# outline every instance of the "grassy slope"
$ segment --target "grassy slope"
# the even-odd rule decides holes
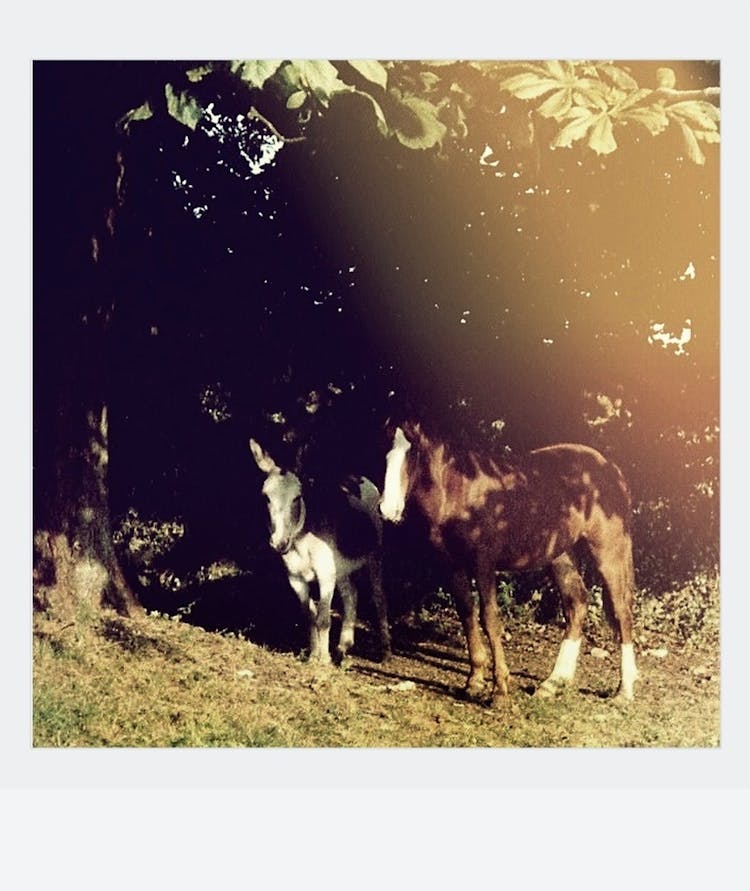
[[[293,654],[273,652],[232,636],[224,636],[163,618],[127,620],[114,616],[66,625],[38,615],[35,619],[34,653],[34,746],[138,746],[429,747],[447,746],[494,747],[623,747],[706,747],[719,745],[719,648],[682,649],[665,638],[641,641],[640,667],[643,679],[636,688],[636,702],[624,707],[605,697],[617,684],[616,649],[609,644],[609,657],[597,658],[586,643],[575,688],[556,702],[537,700],[528,695],[552,666],[561,632],[518,617],[508,623],[507,656],[514,682],[511,708],[499,711],[462,700],[460,693],[466,669],[465,653],[454,623],[440,634],[433,623],[408,640],[402,632],[395,660],[386,667],[355,655],[344,670],[303,664]]]

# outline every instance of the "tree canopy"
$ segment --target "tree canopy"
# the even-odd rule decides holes
[[[37,213],[37,264],[37,430],[48,430],[59,398],[44,372],[51,360],[65,372],[80,356],[82,332],[97,332],[97,363],[105,377],[110,445],[110,500],[116,523],[136,514],[179,521],[216,556],[229,550],[240,563],[261,540],[246,438],[269,436],[320,477],[354,469],[382,482],[381,424],[396,405],[410,404],[439,417],[455,436],[517,450],[559,440],[589,441],[619,462],[632,482],[640,514],[642,582],[663,587],[669,575],[718,560],[718,221],[719,165],[718,65],[712,62],[540,61],[376,61],[371,59],[125,63],[38,63]]]

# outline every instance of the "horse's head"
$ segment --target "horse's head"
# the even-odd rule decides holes
[[[402,521],[407,498],[412,484],[409,455],[415,443],[418,445],[417,429],[419,425],[406,424],[393,427],[389,432],[390,448],[386,456],[386,466],[382,497],[380,501],[380,512],[386,520],[397,523]]]
[[[271,457],[255,440],[250,439],[250,448],[257,465],[266,475],[262,488],[268,510],[270,533],[270,546],[281,554],[286,554],[292,547],[304,528],[306,513],[301,482],[296,473],[282,470]]]

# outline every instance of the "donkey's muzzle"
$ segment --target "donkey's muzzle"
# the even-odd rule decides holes
[[[291,549],[292,543],[290,539],[275,540],[273,537],[269,541],[271,548],[282,556],[288,553]]]

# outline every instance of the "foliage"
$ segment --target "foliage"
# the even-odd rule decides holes
[[[241,571],[235,562],[223,560],[213,562],[208,565],[192,566],[189,570],[175,569],[172,560],[174,549],[186,533],[184,523],[177,519],[167,520],[145,520],[140,518],[136,509],[130,508],[117,525],[113,533],[113,541],[123,557],[124,561],[137,575],[140,585],[147,589],[152,589],[150,597],[158,602],[160,593],[186,590],[195,591],[196,587],[240,575]],[[186,603],[177,610],[176,615],[189,614],[192,604]]]
[[[697,574],[682,587],[668,590],[657,597],[645,597],[638,603],[637,622],[642,639],[663,640],[665,635],[704,652],[718,649],[720,637],[720,588],[717,573],[702,572]]]
[[[676,78],[671,68],[661,68],[656,72],[660,84],[656,89],[642,88],[625,68],[609,63],[547,61],[542,63],[521,63],[511,66],[519,71],[501,81],[500,88],[511,93],[515,98],[526,101],[546,97],[534,110],[537,115],[555,122],[559,127],[550,143],[550,148],[570,148],[575,142],[585,139],[587,146],[599,155],[608,155],[617,148],[615,130],[631,126],[658,137],[672,122],[681,129],[686,156],[699,165],[706,162],[698,142],[714,143],[719,141],[718,127],[719,111],[712,103],[700,98],[683,99],[681,93],[675,89]],[[718,96],[717,88],[706,92],[706,96]]]
[[[641,87],[626,67],[607,62],[550,60],[541,62],[381,62],[373,59],[333,62],[326,60],[237,60],[230,62],[209,62],[185,72],[189,88],[179,91],[169,83],[165,86],[168,114],[193,130],[202,114],[199,100],[190,93],[190,87],[213,75],[230,73],[249,89],[249,101],[256,100],[258,92],[277,93],[286,111],[294,113],[301,136],[307,132],[311,123],[324,116],[335,100],[365,99],[373,113],[376,129],[383,137],[393,137],[409,149],[443,148],[446,140],[463,141],[469,136],[468,120],[476,117],[476,108],[497,119],[503,93],[525,102],[544,98],[534,109],[536,119],[557,125],[549,142],[550,148],[568,148],[581,140],[598,155],[609,155],[619,146],[614,133],[628,127],[657,137],[672,124],[681,131],[685,155],[698,165],[706,162],[700,143],[718,143],[719,112],[709,99],[718,98],[718,88],[711,88],[696,96],[675,89],[675,72],[669,68],[658,68],[656,88]],[[152,115],[147,103],[127,113],[119,122],[123,129]],[[519,126],[513,129],[516,145],[529,145],[529,133]],[[247,115],[258,114],[252,106]]]
[[[113,542],[126,555],[126,559],[145,577],[152,570],[155,563],[172,549],[177,541],[183,537],[185,532],[184,524],[177,518],[165,521],[155,519],[147,520],[141,518],[137,509],[130,508],[113,531]]]
[[[35,376],[54,431],[63,404],[44,369],[68,366],[93,355],[77,326],[82,315],[107,334],[94,377],[107,383],[112,422],[111,499],[114,515],[127,518],[115,539],[149,594],[164,593],[170,615],[191,604],[215,565],[256,572],[268,549],[246,444],[249,435],[267,434],[322,479],[363,470],[382,483],[382,421],[402,397],[447,415],[460,437],[510,452],[558,439],[590,442],[621,465],[634,490],[638,585],[657,595],[716,565],[718,546],[718,170],[715,70],[708,65],[590,62],[524,62],[240,60],[163,65],[145,75],[136,64],[106,78],[83,73],[68,100],[46,108],[40,127],[57,114],[60,128],[40,135],[39,146],[58,146],[71,165],[68,176],[53,176],[55,157],[48,155],[42,192],[60,212],[43,215],[59,228],[35,280],[40,294],[38,357],[49,357]],[[112,187],[111,158],[116,157],[115,205],[94,253],[99,278],[81,274],[91,263],[67,245],[90,247],[90,228],[105,201],[85,189],[97,173]],[[267,597],[265,569],[228,594],[227,600]],[[406,547],[394,597],[401,596],[400,576],[431,566]],[[140,519],[179,517],[183,536],[165,526]],[[58,344],[52,320],[72,318]],[[112,121],[120,117],[119,138],[110,153]],[[232,627],[224,613],[215,627]]]

